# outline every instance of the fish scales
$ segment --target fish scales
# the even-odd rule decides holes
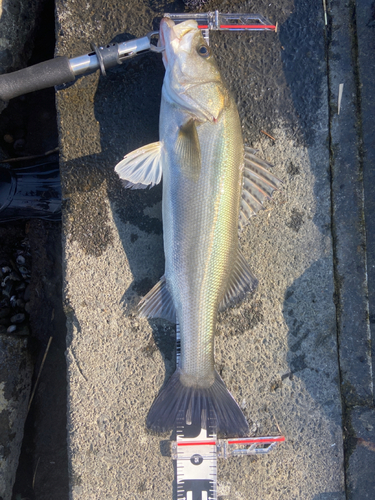
[[[163,165],[163,223],[166,264],[165,276],[175,303],[181,338],[181,372],[186,385],[212,385],[214,378],[214,335],[218,308],[235,261],[238,249],[238,217],[241,189],[241,180],[243,160],[243,149],[240,124],[237,110],[232,100],[229,96],[230,103],[215,124],[205,122],[196,126],[201,150],[201,172],[198,180],[191,179],[179,167],[184,159],[174,154],[166,154],[166,161]],[[171,143],[176,142],[180,123],[186,114],[163,99],[160,129],[161,137],[171,137]]]

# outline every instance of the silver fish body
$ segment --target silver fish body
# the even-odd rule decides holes
[[[168,289],[172,295],[180,328],[181,346],[180,376],[185,386],[210,387],[214,381],[214,337],[218,308],[224,294],[238,251],[238,218],[240,202],[243,160],[243,149],[241,129],[237,110],[232,100],[228,95],[228,103],[215,123],[208,121],[196,125],[201,155],[201,163],[199,175],[194,171],[195,166],[187,165],[183,157],[175,148],[181,125],[191,118],[185,112],[162,99],[160,130],[162,140],[166,147],[165,161],[163,161],[163,223],[165,258],[166,263],[165,274]]]
[[[240,225],[255,213],[278,185],[278,180],[265,170],[266,164],[256,158],[250,149],[245,152],[237,108],[222,80],[215,61],[194,20],[175,25],[170,19],[163,19],[160,28],[161,43],[165,48],[163,56],[166,72],[163,85],[160,118],[160,141],[129,154],[115,168],[127,188],[142,188],[158,184],[163,174],[163,226],[165,261],[165,274],[161,280],[140,302],[140,314],[145,317],[160,317],[179,323],[181,338],[181,359],[175,373],[161,391],[151,407],[147,420],[148,426],[157,431],[164,431],[174,426],[178,414],[182,411],[188,420],[199,422],[203,410],[215,411],[218,430],[232,434],[245,434],[248,429],[247,421],[214,367],[214,338],[218,310],[254,288],[257,282],[238,249],[238,231],[240,208],[241,212]]]

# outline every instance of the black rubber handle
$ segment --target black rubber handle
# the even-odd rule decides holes
[[[70,82],[75,80],[75,76],[71,68],[68,57],[57,57],[55,58],[35,65],[12,73],[6,74],[0,76],[0,99],[7,101],[15,97],[38,90]]]

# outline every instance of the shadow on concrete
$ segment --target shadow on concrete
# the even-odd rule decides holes
[[[161,90],[164,74],[164,68],[161,61],[161,57],[154,54],[148,54],[136,60],[129,61],[124,68],[117,68],[108,73],[108,78],[100,78],[95,100],[99,102],[105,101],[105,109],[95,106],[95,115],[101,126],[101,143],[104,151],[111,144],[112,153],[102,152],[111,160],[108,166],[113,182],[108,190],[108,194],[112,210],[121,223],[126,225],[130,224],[136,230],[130,234],[130,239],[122,242],[134,280],[122,297],[124,311],[134,310],[139,301],[154,285],[164,273],[164,262],[161,213],[162,185],[157,186],[150,190],[124,190],[113,168],[124,155],[142,146],[159,140],[158,131]],[[161,320],[150,320],[153,336],[143,353],[150,358],[157,349],[161,352],[165,365],[165,383],[173,372],[175,367],[175,326]],[[145,263],[141,254],[137,249],[139,245],[147,245],[147,234],[158,236],[153,245],[153,261]],[[145,276],[145,267],[151,271]]]
[[[128,153],[146,144],[158,141],[158,129],[162,82],[164,75],[164,68],[160,56],[153,54],[145,54],[107,71],[107,77],[100,76],[95,96],[94,109],[95,118],[100,123],[100,137],[101,153],[77,158],[63,163],[63,168],[66,173],[65,191],[69,193],[64,202],[67,213],[73,212],[83,214],[71,224],[70,237],[77,241],[87,253],[97,256],[101,255],[112,241],[112,234],[107,222],[109,214],[106,201],[108,197],[115,220],[134,229],[130,231],[130,239],[122,240],[123,245],[134,280],[122,297],[124,313],[132,312],[141,298],[149,291],[164,273],[163,256],[161,209],[154,210],[156,216],[152,216],[153,208],[161,203],[162,186],[158,185],[151,190],[124,190],[114,170],[115,165]],[[154,337],[145,348],[144,355],[150,357],[159,348],[164,360],[167,380],[175,368],[175,335],[173,326],[160,320],[154,320],[150,322]],[[138,250],[142,245],[147,245],[147,235],[155,235],[152,253],[155,258],[153,262],[144,262],[142,255]],[[122,42],[133,38],[127,33],[115,38],[110,42]],[[103,197],[92,198],[92,190],[99,190],[103,193]],[[88,220],[87,203],[92,207]],[[145,275],[145,266],[151,270],[149,274]]]
[[[289,335],[288,339],[289,349],[287,360],[291,370],[286,376],[290,378],[296,376],[302,380],[307,390],[313,399],[324,411],[327,417],[338,425],[341,426],[341,407],[340,402],[338,398],[339,374],[337,364],[336,324],[332,299],[333,292],[332,283],[327,283],[327,276],[332,265],[331,258],[317,260],[286,290],[283,311],[284,318],[289,330]],[[332,310],[332,314],[325,314],[322,318],[322,303]]]
[[[291,377],[295,374],[305,383],[306,388],[312,397],[325,411],[326,415],[340,425],[341,407],[340,400],[333,400],[332,395],[338,396],[339,384],[339,374],[337,358],[337,338],[334,299],[333,267],[332,256],[315,261],[286,291],[283,312],[285,321],[289,329],[289,349],[288,360]],[[326,143],[322,143],[322,150],[328,147],[329,131],[328,112],[321,110],[328,95],[323,94],[327,85],[326,42],[323,17],[320,5],[304,0],[296,0],[293,11],[286,21],[280,26],[280,40],[283,50],[281,56],[284,72],[294,109],[287,117],[288,121],[295,119],[299,125],[296,139],[309,148],[316,146],[316,142],[326,135]],[[310,162],[310,168],[315,178],[314,191],[317,206],[313,221],[323,237],[331,237],[330,201],[323,198],[323,192],[330,197],[330,183],[329,158],[323,154],[326,164],[322,164],[313,157]],[[291,217],[292,228],[297,232],[305,220],[305,214],[295,212]],[[328,324],[322,323],[319,313],[323,304],[327,304],[327,308],[331,308],[332,314],[324,316],[332,319]],[[300,175],[291,165],[286,171],[292,176]],[[336,493],[328,494],[317,498],[338,498]],[[326,385],[321,384],[322,376]],[[332,373],[331,366],[336,368]],[[326,205],[322,211],[322,203]]]
[[[284,73],[293,103],[293,108],[285,109],[285,118],[292,126],[297,122],[298,129],[296,137],[307,146],[313,146],[316,136],[315,132],[322,126],[318,114],[322,104],[323,90],[327,81],[327,74],[325,44],[325,35],[323,15],[320,3],[304,0],[295,0],[294,7],[285,22],[281,24],[279,37],[282,48],[281,57]]]

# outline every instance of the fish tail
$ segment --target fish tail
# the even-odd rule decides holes
[[[185,416],[187,422],[200,422],[201,415],[203,410],[213,410],[216,417],[217,431],[236,436],[245,435],[249,429],[247,421],[238,405],[226,387],[219,374],[215,371],[215,380],[211,387],[207,388],[191,387],[184,386],[180,379],[180,373],[177,369],[165,386],[161,390],[154,402],[149,412],[147,419],[147,426],[151,429],[157,432],[165,432],[173,428],[176,424],[177,416],[181,414]]]

